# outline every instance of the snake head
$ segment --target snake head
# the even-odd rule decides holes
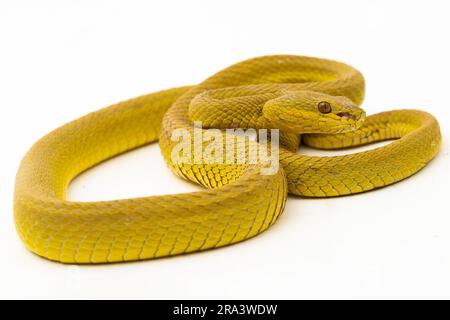
[[[340,133],[358,129],[362,124],[365,119],[365,114],[364,110],[358,107],[353,101],[346,97],[340,96],[334,96],[322,93],[310,91],[287,91],[278,97],[270,100],[265,103],[263,107],[263,116],[269,120],[275,128],[278,128],[284,131],[296,133]]]

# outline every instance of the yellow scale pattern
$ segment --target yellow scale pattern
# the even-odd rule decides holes
[[[261,105],[271,100],[278,91],[308,90],[349,98],[357,104],[362,102],[364,94],[364,79],[358,71],[347,65],[329,60],[297,56],[265,56],[241,62],[223,70],[196,86],[177,88],[150,94],[116,104],[85,116],[59,128],[39,140],[24,157],[17,174],[14,201],[14,215],[18,234],[29,250],[45,258],[66,263],[105,263],[148,259],[192,252],[228,245],[253,237],[271,226],[283,211],[288,191],[293,194],[310,197],[323,197],[344,195],[375,189],[401,180],[415,173],[428,163],[438,153],[441,138],[439,126],[436,120],[426,112],[414,110],[391,111],[369,116],[361,127],[355,131],[338,133],[331,125],[327,134],[303,134],[302,143],[318,148],[329,149],[346,148],[389,139],[398,139],[390,144],[370,151],[335,157],[313,157],[295,154],[301,138],[298,131],[309,132],[318,123],[306,115],[299,119],[296,133],[282,129],[280,157],[281,166],[275,175],[261,175],[261,165],[235,164],[179,164],[171,161],[171,151],[175,143],[170,139],[175,129],[184,128],[192,132],[192,120],[207,120],[204,124],[214,127],[250,127],[261,128],[271,124],[259,114]],[[82,172],[107,159],[157,140],[169,168],[179,176],[205,186],[208,190],[193,193],[96,202],[72,202],[66,200],[66,190],[71,180]],[[220,110],[201,103],[204,99],[226,97],[227,108],[219,103]]]

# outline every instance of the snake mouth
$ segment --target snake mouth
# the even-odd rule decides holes
[[[348,112],[338,112],[340,113],[336,113],[336,115],[342,118],[348,118],[353,120],[356,121],[358,120],[356,116]]]

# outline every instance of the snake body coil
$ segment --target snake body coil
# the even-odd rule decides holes
[[[196,86],[172,89],[131,99],[90,114],[63,126],[39,140],[24,157],[16,178],[14,211],[17,231],[28,249],[44,258],[67,263],[100,263],[148,259],[191,252],[228,245],[257,235],[274,223],[283,210],[288,193],[310,197],[327,197],[357,193],[385,186],[404,179],[424,167],[438,152],[441,139],[439,125],[431,114],[416,110],[389,111],[367,117],[359,107],[364,95],[364,78],[358,71],[348,65],[328,60],[296,56],[267,56],[244,61],[223,70]],[[200,192],[101,202],[73,202],[65,200],[66,190],[71,180],[85,170],[111,157],[157,140],[160,141],[161,150],[170,169],[177,175],[209,188]],[[281,166],[273,175],[261,174],[262,164],[179,163],[173,160],[172,151],[176,143],[171,137],[178,128],[193,133],[193,121],[201,121],[205,128],[256,128],[281,129],[279,157]],[[397,139],[388,145],[368,151],[333,157],[314,157],[295,154],[300,141],[313,147],[325,149],[346,148],[389,139]]]

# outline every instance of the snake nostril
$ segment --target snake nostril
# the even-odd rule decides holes
[[[348,112],[338,112],[340,113],[336,113],[336,115],[342,117],[346,118],[350,118],[354,120],[356,120],[356,116],[355,116],[352,114]]]

